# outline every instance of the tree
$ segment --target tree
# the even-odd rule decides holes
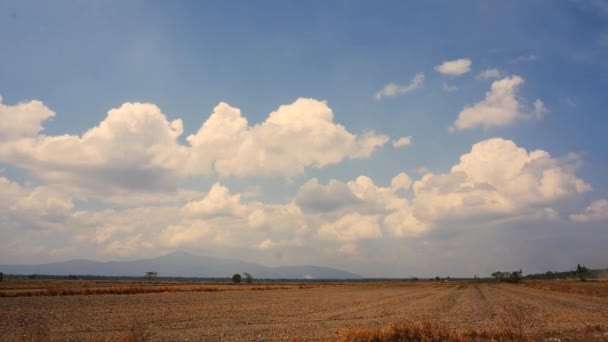
[[[0,281],[3,281],[3,272],[0,272]]]
[[[494,279],[500,282],[506,281],[504,282],[507,282],[516,283],[521,281],[523,273],[521,269],[520,270],[511,272],[506,272],[498,271],[491,274]]]
[[[234,274],[232,277],[232,282],[235,283],[240,283],[242,279],[240,274]]]
[[[587,276],[589,272],[588,268],[584,267],[586,266],[582,266],[579,264],[577,264],[577,267],[575,271],[574,271],[577,277],[579,277],[580,281],[586,281]]]
[[[516,283],[521,281],[523,274],[522,270],[520,269],[519,271],[515,271],[511,272],[510,277],[509,275],[508,281],[511,282]]]
[[[157,276],[157,272],[156,272],[149,271],[145,273],[145,277],[150,281],[148,282],[151,282],[153,278]]]
[[[245,280],[246,283],[249,284],[253,283],[253,278],[251,274],[247,272],[242,273],[244,274]]]

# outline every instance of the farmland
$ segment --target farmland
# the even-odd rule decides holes
[[[0,282],[0,331],[0,340],[71,340],[75,341],[148,340],[234,341],[241,340],[352,340],[365,335],[388,330],[391,323],[426,324],[464,338],[487,340],[493,338],[540,340],[564,336],[580,340],[608,340],[608,282],[538,281],[519,284],[504,284],[477,282],[399,282],[313,284],[261,284],[245,285],[190,283],[144,283],[67,281],[47,281]],[[120,294],[120,288],[130,290]],[[110,292],[96,289],[115,289]],[[156,291],[144,290],[150,288],[160,289]]]

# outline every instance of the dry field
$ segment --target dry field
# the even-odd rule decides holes
[[[512,340],[581,341],[608,341],[608,282],[528,282],[521,284],[503,284],[460,282],[440,283],[357,283],[318,285],[303,284],[235,285],[162,283],[164,284],[89,282],[69,281],[61,282],[26,281],[19,283],[1,282],[0,292],[6,295],[0,298],[0,341],[68,340],[73,341],[207,341],[325,340],[358,341],[407,340],[412,337],[426,336],[422,341]],[[127,288],[131,289],[154,288],[164,291],[132,294],[105,294],[119,291],[88,294],[81,289],[109,289]],[[71,289],[71,293],[44,292],[47,288]],[[213,291],[202,291],[203,287],[218,289]]]

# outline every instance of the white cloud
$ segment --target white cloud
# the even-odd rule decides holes
[[[434,221],[467,220],[487,220],[500,219],[516,215],[524,217],[542,211],[560,201],[589,191],[591,187],[574,174],[576,163],[575,156],[563,159],[552,158],[547,152],[541,150],[527,151],[509,140],[495,138],[479,142],[474,145],[469,153],[462,155],[458,164],[454,165],[448,174],[426,174],[419,181],[415,182],[413,187],[415,195],[413,202],[415,215],[425,220]]]
[[[354,159],[367,158],[379,147],[389,141],[387,136],[369,132],[358,136],[349,132],[341,125],[333,123],[333,112],[325,102],[302,98],[289,105],[281,106],[262,123],[251,127],[247,127],[247,120],[240,115],[240,110],[223,103],[217,106],[211,116],[197,132],[187,138],[193,150],[190,164],[195,173],[201,165],[203,170],[213,162],[215,170],[220,176],[236,176],[243,177],[255,175],[290,177],[301,175],[306,167],[320,168],[337,163],[346,158]]]
[[[161,231],[159,241],[167,247],[176,248],[187,246],[197,246],[200,242],[200,240],[209,235],[211,230],[209,224],[201,220],[197,220],[186,224],[176,225],[171,225]]]
[[[412,182],[411,178],[406,174],[402,172],[396,176],[391,180],[391,189],[396,190],[407,190],[411,187]]]
[[[470,71],[472,62],[469,58],[465,58],[454,60],[446,61],[439,65],[435,67],[435,70],[440,73],[446,75],[454,76],[458,76],[466,73]]]
[[[241,196],[239,194],[231,195],[228,188],[218,183],[215,183],[204,198],[200,200],[187,203],[181,212],[190,217],[198,217],[231,216],[236,216],[241,217],[248,214],[248,210],[240,201]]]
[[[393,146],[394,148],[398,148],[410,145],[412,142],[412,137],[410,136],[404,136],[392,141]]]
[[[484,100],[471,106],[465,107],[459,114],[458,118],[450,128],[450,131],[455,131],[480,127],[487,128],[509,125],[517,121],[532,118],[541,119],[547,110],[541,100],[536,100],[534,104],[534,108],[530,110],[526,110],[517,97],[517,91],[520,85],[524,83],[524,79],[518,76],[513,76],[498,80],[493,82],[490,91],[486,93]]]
[[[575,214],[570,215],[570,219],[575,222],[593,222],[608,221],[608,199],[601,199],[593,202],[581,213]]]
[[[410,92],[422,86],[424,79],[424,73],[419,72],[411,80],[409,84],[405,85],[401,85],[394,83],[390,83],[385,85],[383,89],[375,94],[374,98],[379,101],[387,97],[392,97],[405,94]]]
[[[504,73],[500,70],[496,68],[490,68],[484,70],[477,75],[477,78],[484,79],[497,79],[503,77]]]
[[[358,227],[366,232],[375,231],[376,226],[392,236],[417,236],[427,231],[431,227],[427,222],[423,222],[414,216],[408,200],[398,194],[398,190],[407,190],[411,185],[411,180],[407,174],[401,173],[392,179],[390,187],[379,187],[368,176],[359,176],[356,180],[345,183],[335,180],[330,181],[327,185],[320,184],[315,179],[303,185],[296,197],[296,202],[307,215],[311,226],[319,226],[324,227],[317,236],[330,240],[336,240],[337,232],[347,229],[343,226],[356,218],[361,219],[364,225]],[[307,202],[299,200],[304,192],[306,194]],[[354,241],[355,232],[349,231],[352,236],[347,241]]]
[[[33,137],[43,130],[41,123],[53,117],[55,113],[46,107],[42,102],[34,100],[11,106],[2,103],[2,98],[0,95],[0,142],[11,140],[15,140],[20,138]]]
[[[275,176],[289,178],[301,175],[307,167],[320,168],[349,159],[367,158],[388,141],[388,137],[371,131],[358,135],[348,132],[344,126],[334,123],[332,111],[325,102],[309,99],[298,99],[292,104],[278,107],[263,123],[250,127],[238,109],[221,102],[198,132],[188,137],[189,146],[180,145],[178,139],[184,131],[181,119],[170,121],[154,104],[128,103],[109,111],[107,117],[95,127],[85,132],[82,136],[72,135],[47,136],[37,135],[40,130],[40,122],[54,114],[39,102],[0,107],[0,113],[11,129],[0,131],[1,139],[11,139],[0,145],[0,160],[31,171],[44,181],[70,190],[79,197],[120,197],[126,193],[133,197],[138,193],[176,192],[181,181],[189,177],[208,176],[215,173],[221,176]],[[16,113],[22,115],[26,124],[14,120]]]
[[[177,143],[177,137],[182,133],[181,120],[169,122],[156,106],[148,104],[126,103],[119,108],[109,111],[105,120],[82,135],[40,136],[8,142],[0,145],[0,159],[32,171],[39,177],[49,183],[101,193],[110,193],[119,189],[139,190],[174,189],[182,176],[183,161],[187,156],[187,149]]]
[[[276,244],[271,240],[270,239],[266,239],[262,241],[257,245],[257,248],[264,250],[273,248]]]
[[[153,205],[146,203],[123,209],[77,208],[70,198],[51,187],[26,187],[0,177],[0,221],[11,241],[44,246],[35,253],[66,256],[85,252],[95,258],[134,258],[162,254],[172,250],[181,249],[225,257],[242,250],[238,257],[252,252],[265,254],[288,253],[296,260],[303,256],[297,250],[347,256],[361,255],[359,248],[373,240],[380,245],[398,239],[408,239],[425,236],[430,232],[448,229],[455,223],[495,224],[520,220],[540,222],[560,219],[558,210],[570,199],[590,190],[590,186],[576,176],[577,157],[573,155],[563,158],[554,158],[544,151],[527,151],[505,139],[490,139],[475,144],[448,173],[440,174],[428,173],[412,185],[412,179],[405,173],[396,174],[387,186],[378,186],[370,177],[362,176],[347,182],[332,180],[323,184],[314,178],[304,183],[293,197],[278,204],[265,203],[231,192],[226,186],[216,183],[205,193],[199,192],[198,197],[183,203],[175,202]],[[591,205],[585,213],[571,216],[574,221],[594,220],[578,217],[594,217],[606,211],[602,203]],[[32,240],[27,231],[50,235]],[[0,247],[13,250],[10,244],[0,242]],[[55,246],[46,245],[46,240],[55,240]]]
[[[317,233],[317,237],[323,240],[331,240],[343,242],[350,242],[368,239],[376,239],[381,237],[382,235],[376,216],[363,215],[356,213],[350,213],[342,217],[335,222],[322,225]]]

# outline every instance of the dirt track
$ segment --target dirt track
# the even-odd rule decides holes
[[[376,326],[403,320],[444,322],[455,328],[520,326],[529,331],[556,331],[582,328],[589,325],[608,326],[608,299],[537,290],[514,285],[476,284],[470,285],[455,283],[446,285],[420,284],[368,284],[286,290],[148,294],[134,295],[101,295],[89,296],[0,298],[0,340],[13,341],[19,336],[42,336],[62,340],[78,340],[119,336],[130,330],[146,330],[152,340],[211,340],[306,340],[332,338],[341,328],[353,326]]]

